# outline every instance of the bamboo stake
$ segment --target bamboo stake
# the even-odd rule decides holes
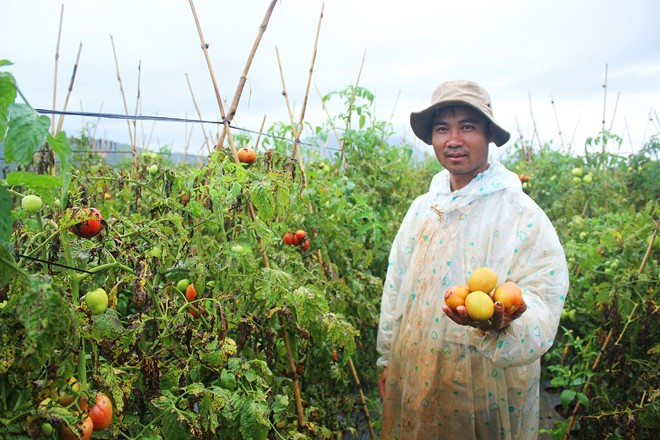
[[[256,143],[255,144],[255,150],[257,149],[260,142],[261,136],[264,130],[266,118],[266,117],[265,113],[262,122],[257,139]]]
[[[278,313],[281,326],[290,369],[291,369],[297,413],[299,426],[303,429],[306,425],[300,391],[298,375],[290,343],[288,334],[286,330],[285,323],[281,313]]]
[[[325,111],[329,121],[332,121],[332,118],[320,92],[317,86],[315,86],[318,94],[321,101],[323,110]],[[340,139],[338,132],[334,123],[332,123],[331,128],[332,129],[334,133],[343,156],[343,139]],[[327,147],[327,142],[326,145]]]
[[[63,18],[64,3],[61,7],[60,19],[56,46],[55,56],[54,73],[54,77],[53,98],[52,107],[53,111],[57,110],[56,104],[57,88],[58,70],[59,56],[59,52],[61,37]],[[51,130],[51,134],[55,136],[55,130],[54,132],[56,114],[53,113],[52,117]]]
[[[199,119],[202,120],[202,115],[194,95],[189,78],[187,73],[185,73],[187,83],[191,96],[193,103],[198,115]],[[209,140],[203,123],[200,123],[204,139],[204,142],[200,148],[200,152],[205,145],[210,156],[211,153],[209,144]]]
[[[368,408],[366,402],[362,389],[361,384],[352,360],[350,357],[348,361],[354,379],[356,383],[358,390],[363,411],[368,424],[368,427],[370,439],[374,440],[376,438],[373,429]]]
[[[603,136],[605,132],[606,116],[607,91],[608,71],[608,63],[605,66],[605,77],[603,85],[602,84],[603,90],[603,107],[602,128]],[[605,153],[606,149],[606,143],[604,138],[603,143],[603,148],[602,152]]]
[[[590,369],[593,373],[595,371],[599,364],[601,357],[610,341],[613,333],[613,328],[610,328],[608,333],[597,357]],[[577,414],[582,404],[578,401],[575,406],[572,412],[570,421],[567,429],[564,435],[564,440],[568,440],[573,426],[577,418]],[[589,376],[583,387],[583,391],[584,393],[587,389],[593,376]]]
[[[82,47],[82,43],[81,41],[78,51],[75,63],[73,69],[71,77],[69,86],[63,107],[63,112],[67,110],[69,100],[71,95],[80,58]],[[63,123],[64,118],[64,114],[61,114],[58,123],[56,132],[61,131]]]
[[[222,101],[214,72],[211,63],[210,57],[208,53],[208,44],[205,42],[201,28],[194,6],[193,1],[189,0],[189,1],[201,42],[201,46],[204,53],[207,64],[213,85],[215,94],[223,122],[224,129],[229,141],[232,156],[233,156],[235,163],[240,163],[234,141],[229,127],[229,123],[226,118]],[[270,267],[267,253],[263,250],[261,237],[257,236],[257,240],[259,245],[265,267],[269,268]],[[249,213],[253,221],[256,221],[256,215],[254,207],[251,201],[247,201],[247,205]],[[217,144],[216,149],[222,148],[220,144]]]
[[[198,32],[202,48],[209,71],[213,85],[216,98],[224,127],[224,132],[227,136],[229,141],[231,153],[236,163],[240,163],[234,141],[230,129],[228,120],[227,120],[217,82],[208,51],[209,44],[205,42],[201,27],[194,5],[193,0],[189,0],[189,2]],[[222,149],[222,145],[216,145],[216,150]],[[250,210],[253,211],[253,206]]]
[[[528,92],[528,96],[530,111],[530,116],[532,120],[534,131],[532,137],[533,139],[534,135],[535,135],[539,144],[539,153],[542,157],[543,155],[543,145],[540,139],[539,132],[538,134],[537,126],[533,113],[531,95],[531,91],[529,94]]]
[[[302,178],[301,192],[307,185],[306,175],[302,156],[299,150],[300,140],[300,135],[302,131],[304,118],[309,95],[309,90],[311,86],[311,82],[318,48],[318,43],[322,21],[324,13],[324,2],[322,4],[313,50],[311,65],[310,64],[308,79],[305,92],[298,125],[297,127],[292,126],[292,130],[294,130],[294,141],[291,159],[294,160],[298,160]]]
[[[127,117],[129,114],[124,91],[116,52],[113,38],[110,33],[110,37],[112,45],[116,69],[116,73],[124,106],[124,110]],[[129,119],[127,119],[127,125],[129,134],[129,138],[131,142],[131,149],[133,157],[133,173],[137,172],[137,155],[135,143],[133,141],[133,136],[131,128],[131,124]]]
[[[558,132],[559,137],[562,150],[564,149],[564,141],[562,135],[562,131],[560,127],[559,121],[555,105],[554,97],[551,94],[551,103],[552,105]]]
[[[135,114],[136,118],[133,121],[133,135],[134,137],[133,142],[137,147],[137,118],[139,111],[141,100],[141,91],[140,87],[141,79],[141,59],[138,64],[138,72],[137,89],[136,93],[137,93],[136,99]]]
[[[227,117],[228,122],[231,123],[234,119],[247,78],[248,73],[260,42],[263,36],[264,35],[274,8],[278,0],[272,0],[272,1],[268,8],[260,26],[258,34],[253,44],[252,48],[236,89]],[[220,136],[219,142],[220,146],[224,141],[224,132]]]

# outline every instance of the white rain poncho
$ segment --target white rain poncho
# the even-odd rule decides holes
[[[429,192],[417,198],[407,212],[392,246],[382,300],[377,346],[379,354],[378,365],[388,367],[382,418],[382,439],[532,439],[538,436],[540,358],[553,344],[569,283],[565,255],[556,233],[545,213],[522,190],[518,176],[495,161],[489,168],[460,190],[451,193],[448,172],[444,170],[434,177]],[[483,265],[498,273],[498,285],[510,279],[522,288],[527,311],[500,332],[487,332],[455,323],[442,312],[445,291],[451,286],[465,285],[471,273]]]

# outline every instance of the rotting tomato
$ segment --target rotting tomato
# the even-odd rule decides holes
[[[249,147],[244,147],[240,149],[239,149],[237,153],[239,161],[243,163],[253,163],[257,156],[256,151]]]
[[[197,298],[198,294],[195,287],[193,283],[192,283],[187,286],[185,293],[187,301],[193,301]]]
[[[93,431],[101,431],[107,428],[112,423],[113,413],[113,408],[111,400],[104,393],[98,392],[96,398],[96,404],[90,408],[89,415],[93,423]]]
[[[300,243],[300,248],[302,251],[306,251],[310,248],[311,244],[310,240],[306,238],[304,238]]]
[[[75,428],[80,436],[76,435],[68,425],[64,422],[60,427],[60,435],[61,439],[66,440],[79,440],[77,439],[87,440],[91,439],[93,432],[94,427],[92,419],[89,415],[85,415],[82,419],[77,422]]]
[[[80,217],[85,218],[85,220],[72,226],[70,230],[76,235],[83,238],[91,238],[97,235],[101,230],[105,224],[105,221],[100,211],[95,208],[74,208],[75,217]]]

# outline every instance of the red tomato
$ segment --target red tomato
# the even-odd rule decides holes
[[[60,428],[60,435],[61,439],[66,440],[77,440],[80,438],[83,440],[87,440],[91,439],[93,432],[94,427],[93,422],[90,416],[86,416],[77,423],[75,427],[79,434],[81,434],[81,437],[77,437],[71,429],[66,423],[63,423]]]
[[[304,251],[308,250],[311,245],[311,243],[309,239],[304,238],[301,242],[300,244],[300,248],[303,252]]]
[[[69,229],[77,236],[84,238],[91,238],[97,235],[103,227],[105,222],[100,211],[95,208],[83,208],[80,210],[76,209],[75,216],[86,219],[80,223],[74,225]]]
[[[244,148],[239,149],[237,153],[239,161],[243,163],[252,163],[256,158],[256,153],[252,148],[246,147],[242,147]]]
[[[293,245],[295,240],[295,235],[293,232],[289,231],[285,233],[283,239],[284,243],[288,245]]]
[[[187,309],[189,310],[188,311],[194,318],[198,318],[199,314],[197,310],[195,308],[191,307]]]
[[[332,354],[332,361],[336,363],[339,361],[338,351],[335,349],[333,349]]]
[[[306,237],[306,231],[302,230],[298,230],[295,232],[295,236],[300,240],[301,240]]]
[[[185,296],[186,294],[186,299],[189,301],[193,301],[197,298],[198,294],[195,288],[194,283],[191,283],[186,289]]]
[[[96,397],[96,403],[89,411],[89,415],[93,423],[93,431],[100,431],[106,429],[112,423],[113,413],[112,401],[103,393],[99,392]]]

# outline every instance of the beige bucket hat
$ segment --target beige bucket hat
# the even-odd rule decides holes
[[[432,144],[431,127],[436,115],[437,110],[444,107],[455,105],[467,105],[474,108],[484,115],[494,125],[494,143],[499,147],[506,143],[510,137],[510,133],[504,129],[494,120],[490,96],[484,89],[475,82],[463,80],[452,80],[440,84],[432,94],[431,105],[422,111],[411,113],[410,118],[411,126],[415,135],[429,145]]]

